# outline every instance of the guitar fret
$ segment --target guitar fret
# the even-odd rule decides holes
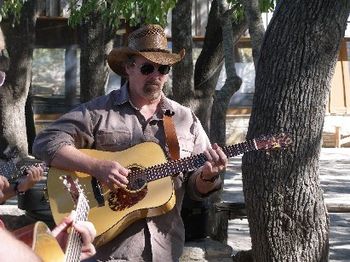
[[[64,261],[80,261],[81,246],[82,242],[80,235],[74,228],[71,234],[70,233],[69,246],[67,247],[66,256],[66,260]]]
[[[4,176],[8,179],[9,183],[12,183],[22,176],[26,175],[26,171],[29,166],[40,166],[45,169],[44,170],[44,174],[47,174],[48,169],[44,163],[34,163],[34,164],[29,161],[29,165],[28,163],[23,163],[21,167],[18,168],[12,158],[5,163],[0,166],[0,174]]]
[[[229,146],[223,148],[224,153],[229,157],[237,156],[238,155],[248,152],[252,151],[257,150],[257,149],[254,138],[253,140],[249,140],[244,142]]]
[[[162,165],[159,165],[147,168],[142,171],[145,175],[146,179],[148,182],[168,176],[177,174],[181,172],[193,170],[200,167],[204,164],[207,159],[203,153],[197,155],[193,157],[188,157],[183,159],[170,161]],[[135,176],[139,177],[139,174],[135,174]]]
[[[11,160],[6,163],[2,165],[1,164],[0,170],[1,168],[1,175],[5,176],[9,181],[10,183],[15,180],[19,177],[18,171],[15,165],[12,160]]]
[[[120,160],[121,164],[132,170],[128,178],[129,182],[127,187],[127,191],[122,190],[110,191],[102,190],[98,184],[94,187],[94,177],[90,181],[84,177],[77,176],[76,172],[62,171],[62,175],[48,176],[48,193],[57,191],[49,189],[62,182],[62,177],[71,177],[84,183],[84,187],[91,192],[87,194],[97,200],[96,187],[103,201],[98,201],[97,207],[95,204],[90,207],[94,210],[99,209],[113,210],[115,212],[125,211],[125,216],[119,221],[126,221],[129,217],[133,219],[138,219],[145,216],[142,214],[162,214],[170,210],[169,197],[171,193],[168,189],[174,189],[171,179],[167,179],[158,183],[149,184],[147,189],[145,183],[150,182],[185,171],[189,171],[188,176],[195,169],[201,167],[207,159],[204,154],[195,155],[183,159],[167,162],[162,147],[151,142],[147,142],[117,153],[111,155],[111,151],[106,154],[97,150],[84,149],[83,152],[98,159],[109,159],[113,161]],[[266,150],[278,148],[284,148],[292,142],[291,139],[283,135],[277,137],[265,136],[235,145],[223,147],[225,154],[229,157],[235,156],[247,152],[257,150]],[[123,231],[127,225],[120,223],[116,224],[112,215],[103,223],[107,229],[97,240],[98,244],[104,244]],[[52,213],[57,216],[62,210],[66,210],[66,204],[57,200],[61,199],[62,192],[57,192],[58,198],[54,195],[50,196],[50,200],[54,201]],[[149,198],[157,197],[159,201],[160,205],[155,208],[155,212],[143,212],[149,203]],[[147,165],[149,154],[152,154],[152,163],[160,163],[146,168],[143,164]],[[83,203],[78,211],[81,213],[87,213]],[[86,216],[81,215],[77,218],[84,220]],[[153,194],[152,190],[156,190],[157,194]],[[73,196],[74,201],[79,198]],[[159,194],[163,190],[167,192]],[[92,215],[90,219],[96,219]]]
[[[69,237],[66,255],[66,261],[80,261],[80,257],[82,241],[79,233],[74,229],[73,228],[72,232]],[[76,206],[76,215],[77,213],[75,220],[78,221],[86,221],[88,216],[88,213],[90,209],[90,207],[87,200],[85,196],[82,192],[80,192]]]
[[[134,171],[131,175],[136,182],[138,179],[145,180],[148,182],[153,181],[168,176],[172,176],[185,171],[191,171],[203,166],[207,159],[203,153],[200,154],[181,159],[168,161],[166,163],[153,166],[140,170]],[[266,150],[270,148],[280,147],[282,146],[280,141],[276,142],[269,136],[262,136],[261,138],[248,140],[240,143],[228,146],[222,148],[227,157],[231,157],[257,150],[264,149]],[[286,138],[286,134],[281,134],[279,140]],[[283,143],[287,144],[291,142],[287,140]]]

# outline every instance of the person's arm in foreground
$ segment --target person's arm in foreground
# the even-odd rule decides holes
[[[34,252],[25,244],[22,242],[18,240],[13,236],[12,236],[10,232],[3,228],[0,228],[0,260],[3,262],[24,261],[29,262],[40,262],[41,260],[40,258],[36,256]]]

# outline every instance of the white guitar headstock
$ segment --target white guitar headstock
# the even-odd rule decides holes
[[[64,186],[69,193],[74,203],[77,204],[80,196],[86,199],[85,194],[83,189],[79,183],[78,179],[72,180],[74,179],[70,176],[65,175],[61,175],[60,178],[61,179]]]

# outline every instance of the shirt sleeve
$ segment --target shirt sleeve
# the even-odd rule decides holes
[[[75,109],[65,114],[37,135],[33,144],[33,155],[49,164],[50,164],[58,150],[65,145],[71,145],[77,148],[90,148],[94,142],[93,129],[93,125],[91,115],[89,111],[83,103]]]

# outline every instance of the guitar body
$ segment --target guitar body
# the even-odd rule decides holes
[[[39,221],[34,224],[23,227],[12,232],[16,238],[20,240],[26,244],[41,258],[43,262],[65,262],[65,255],[55,237],[50,234],[50,230],[45,223]]]
[[[89,202],[90,210],[88,218],[95,226],[97,233],[97,237],[94,243],[98,246],[105,244],[116,236],[132,223],[140,218],[156,216],[163,214],[171,210],[175,204],[175,196],[173,186],[172,178],[168,176],[147,183],[142,189],[135,191],[126,191],[123,189],[117,189],[114,193],[107,188],[101,187],[102,194],[104,197],[104,203],[99,205],[95,197],[91,176],[87,174],[79,172],[73,172],[50,168],[47,183],[48,192],[51,210],[56,224],[69,214],[74,207],[74,203],[64,186],[61,179],[62,176],[70,176],[74,179],[78,179],[80,184],[84,191]],[[158,144],[151,142],[144,142],[121,152],[113,152],[85,149],[80,150],[90,156],[99,159],[106,159],[119,162],[123,166],[133,170],[146,168],[167,162],[166,158],[162,149]]]

